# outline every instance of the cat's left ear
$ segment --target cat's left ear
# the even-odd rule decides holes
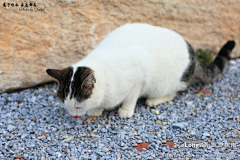
[[[96,82],[96,80],[94,76],[93,72],[90,72],[87,76],[83,81],[81,85],[81,88],[83,88],[87,87],[88,89],[92,89],[94,85]]]
[[[78,97],[77,95],[79,101],[84,100],[82,99],[87,99],[92,95],[93,89],[95,85],[96,81],[93,70],[89,68],[85,67],[78,67],[77,72],[76,70],[73,82],[75,82],[74,84],[76,87],[78,91],[75,93],[78,93]]]
[[[59,81],[59,82],[64,79],[64,78],[69,71],[71,69],[69,67],[62,70],[54,69],[48,69],[46,70],[47,74]]]

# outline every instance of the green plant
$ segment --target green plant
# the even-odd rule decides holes
[[[201,64],[206,66],[212,63],[212,55],[209,50],[209,49],[204,50],[200,49],[198,49],[196,53],[197,56],[200,63]]]

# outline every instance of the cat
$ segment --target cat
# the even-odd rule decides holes
[[[205,83],[210,83],[219,75],[227,65],[230,58],[230,54],[235,45],[235,41],[228,41],[222,48],[210,66],[202,66],[199,62],[190,44],[179,34],[169,29],[141,23],[133,23],[124,25],[111,32],[104,40],[83,59],[77,63],[71,66],[61,70],[55,69],[47,69],[46,72],[58,81],[58,95],[64,106],[69,112],[72,117],[79,118],[86,113],[90,116],[100,116],[105,109],[112,109],[121,104],[118,113],[121,118],[129,118],[133,116],[136,103],[139,97],[147,97],[146,104],[151,107],[173,100],[178,91],[184,90],[192,83],[194,79],[199,79]]]

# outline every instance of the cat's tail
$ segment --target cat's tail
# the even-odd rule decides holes
[[[202,82],[206,84],[211,82],[215,79],[221,74],[231,58],[230,56],[231,52],[233,49],[235,45],[235,42],[233,41],[227,41],[225,45],[223,46],[214,60],[210,65],[206,66],[201,65],[198,60],[195,67],[195,70],[194,77],[202,81]]]

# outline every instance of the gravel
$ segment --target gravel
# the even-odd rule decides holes
[[[240,149],[240,84],[240,59],[232,60],[230,64],[221,77],[209,85],[192,87],[185,91],[179,93],[177,97],[172,101],[152,108],[147,107],[144,103],[144,99],[140,99],[137,105],[133,118],[127,119],[120,119],[117,115],[117,109],[113,111],[104,111],[103,115],[96,118],[84,116],[80,119],[73,119],[61,105],[56,95],[56,84],[52,84],[33,89],[28,89],[13,93],[6,93],[0,94],[0,159],[13,159],[17,156],[21,155],[23,159],[68,159],[72,160],[77,159],[89,159],[93,160],[100,159],[160,159],[164,158],[169,159],[178,158],[203,159],[240,159]],[[135,147],[146,142],[150,144],[139,152]],[[200,88],[208,91],[212,94],[205,94],[197,92]]]

